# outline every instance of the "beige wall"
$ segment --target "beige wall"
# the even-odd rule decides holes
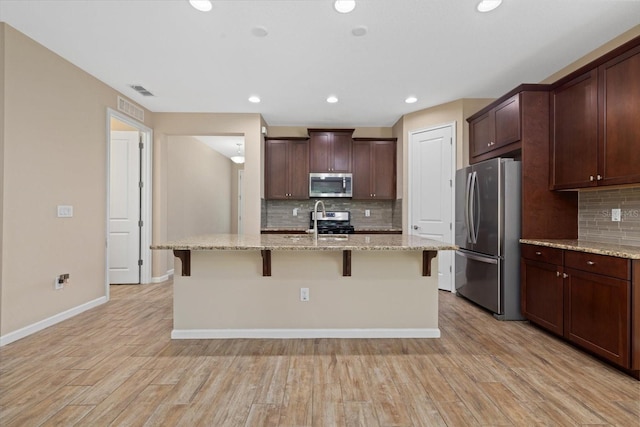
[[[168,138],[167,163],[167,173],[168,177],[167,188],[167,238],[173,240],[195,235],[213,233],[231,233],[231,185],[232,163],[230,159],[222,155],[195,138],[190,136],[172,136]]]
[[[230,231],[233,235],[238,233],[238,175],[240,170],[244,170],[244,164],[236,164],[232,162],[231,175],[231,184],[230,203],[231,207],[230,214]]]
[[[4,31],[4,103],[2,220],[4,224],[2,238],[2,266],[0,332],[1,336],[105,296],[106,180],[106,153],[107,107],[116,109],[117,92],[9,26],[0,24]],[[70,273],[70,285],[61,291],[54,291],[53,284],[56,275]],[[74,218],[56,218],[56,207],[60,204],[74,205]]]
[[[3,272],[3,266],[4,252],[3,248],[4,242],[3,236],[4,222],[4,165],[6,157],[4,150],[4,126],[5,110],[4,101],[0,103],[0,312],[2,311],[2,285],[4,281]],[[4,24],[0,23],[0,99],[5,100],[4,90],[5,86],[5,34],[6,28]],[[0,336],[2,336],[2,314],[0,313]]]
[[[541,83],[552,83],[572,72],[612,50],[617,47],[634,38],[640,36],[640,25],[637,25],[629,30],[608,42],[581,58],[543,80]]]
[[[170,136],[189,135],[245,135],[245,167],[243,187],[244,203],[243,225],[245,234],[260,234],[260,224],[263,165],[262,153],[263,138],[261,133],[262,119],[259,114],[205,113],[154,113],[154,187],[153,216],[153,243],[159,243],[167,240],[168,213],[167,208],[167,141]],[[160,277],[173,268],[173,258],[163,251],[153,251],[153,277]]]

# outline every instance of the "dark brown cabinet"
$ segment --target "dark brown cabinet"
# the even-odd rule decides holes
[[[584,187],[596,184],[597,156],[597,71],[593,70],[578,77],[555,89],[551,95],[551,132],[552,162],[551,173],[552,185],[554,189]]]
[[[353,180],[353,199],[366,199],[389,200],[395,199],[396,193],[396,138],[382,139],[354,138],[353,145],[353,162],[352,166]]]
[[[604,58],[602,63],[576,76],[571,75],[555,84],[551,93],[551,188],[558,190],[591,187],[595,186],[640,183],[640,119],[640,51],[640,39],[633,42],[635,47],[624,46]]]
[[[559,335],[563,335],[564,327],[564,294],[562,273],[563,253],[560,249],[523,245],[522,249],[521,276],[521,309],[523,316],[541,326]]]
[[[310,172],[317,173],[346,173],[351,172],[352,160],[352,136],[354,129],[308,129],[310,140]]]
[[[273,200],[282,199],[309,199],[309,138],[266,138],[265,140],[265,198]]]
[[[522,244],[521,294],[523,315],[532,322],[563,337],[581,347],[626,369],[637,370],[639,353],[636,347],[640,346],[638,333],[632,334],[633,326],[637,319],[637,307],[634,303],[634,289],[632,285],[632,263],[629,259]]]
[[[500,153],[505,153],[504,147],[511,146],[505,151],[512,151],[518,149],[517,143],[521,138],[520,95],[515,94],[489,110],[479,115],[471,118],[469,122],[470,136],[470,162],[473,163],[496,156],[484,154],[500,149]],[[509,145],[517,144],[513,146]]]

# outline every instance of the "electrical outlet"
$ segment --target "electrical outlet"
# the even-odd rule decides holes
[[[617,208],[619,209],[612,209],[611,214],[611,220],[615,222],[620,222],[621,220],[621,209]]]
[[[309,289],[310,288],[300,288],[300,301],[307,302],[308,302],[310,298]]]
[[[57,276],[54,281],[54,289],[57,290],[62,290],[64,286],[64,279],[61,277],[63,276]]]
[[[294,208],[292,212],[292,214],[294,217],[298,216],[298,208]]]
[[[370,217],[370,211],[371,210],[367,209],[365,211],[365,217]]]

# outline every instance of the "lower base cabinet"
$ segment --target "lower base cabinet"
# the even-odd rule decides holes
[[[521,307],[524,317],[532,322],[605,359],[623,368],[633,371],[636,378],[640,370],[640,339],[637,325],[638,308],[634,303],[634,292],[639,293],[640,289],[634,289],[632,263],[629,259],[523,244],[521,267]]]

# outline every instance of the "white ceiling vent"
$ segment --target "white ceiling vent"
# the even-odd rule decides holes
[[[117,109],[122,112],[128,115],[137,119],[142,122],[144,121],[144,111],[143,109],[128,101],[119,96],[117,98]]]
[[[129,86],[142,95],[147,97],[152,96],[156,96],[144,87],[140,85],[131,84],[133,85],[129,85]]]

